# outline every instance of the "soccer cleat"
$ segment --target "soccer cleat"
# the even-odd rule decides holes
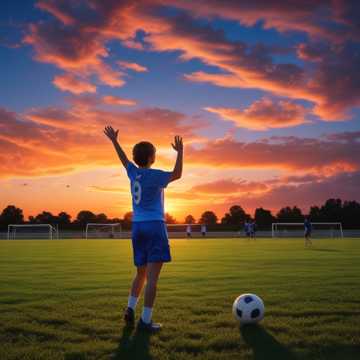
[[[162,327],[161,324],[151,322],[147,324],[140,318],[140,319],[137,326],[138,330],[143,331],[145,331],[151,333],[155,333],[159,331],[160,331],[161,327]]]
[[[124,314],[124,320],[127,326],[133,326],[135,322],[135,314],[133,309],[128,307],[125,311]]]

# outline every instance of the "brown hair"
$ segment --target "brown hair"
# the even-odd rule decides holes
[[[133,158],[136,164],[141,167],[148,165],[150,158],[155,155],[156,149],[153,144],[149,142],[143,141],[136,144],[133,149]]]

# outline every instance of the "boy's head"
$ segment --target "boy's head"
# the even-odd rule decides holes
[[[133,149],[133,159],[136,164],[140,167],[148,167],[152,165],[154,163],[155,159],[156,148],[149,142],[143,141],[136,144]]]

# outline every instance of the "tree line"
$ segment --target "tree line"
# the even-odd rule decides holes
[[[170,224],[180,223],[193,224],[206,224],[210,229],[227,230],[239,230],[239,228],[245,221],[254,220],[259,230],[270,230],[272,222],[303,222],[305,217],[309,217],[310,221],[315,222],[341,222],[344,229],[351,229],[360,228],[360,203],[356,201],[343,201],[340,199],[328,199],[322,206],[311,206],[308,214],[303,214],[301,209],[296,206],[291,207],[287,206],[280,209],[274,216],[270,210],[260,207],[256,209],[253,216],[249,214],[239,205],[231,206],[221,219],[219,218],[214,211],[208,210],[203,212],[199,219],[190,214],[186,216],[184,220],[177,221],[171,214],[166,213],[166,222]],[[9,205],[0,213],[0,229],[5,230],[9,224],[41,224],[39,223],[51,224],[58,227],[63,230],[83,230],[87,223],[121,223],[124,229],[131,229],[132,212],[126,212],[122,218],[110,218],[104,213],[96,214],[88,210],[81,210],[74,219],[67,212],[61,212],[55,215],[48,211],[44,211],[35,216],[30,216],[25,221],[23,210],[13,205]]]

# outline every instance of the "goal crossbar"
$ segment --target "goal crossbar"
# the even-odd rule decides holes
[[[275,237],[275,233],[278,229],[278,226],[300,226],[304,227],[304,223],[302,222],[278,222],[276,223],[272,223],[272,237]],[[343,232],[342,223],[340,222],[311,222],[311,225],[314,226],[329,226],[333,227],[334,226],[338,226],[340,233],[340,237],[343,238]]]
[[[52,240],[54,238],[54,234],[58,236],[58,233],[55,227],[54,227],[50,224],[9,224],[8,227],[7,239],[15,239],[16,233],[16,228],[48,228],[49,230],[49,238]]]

